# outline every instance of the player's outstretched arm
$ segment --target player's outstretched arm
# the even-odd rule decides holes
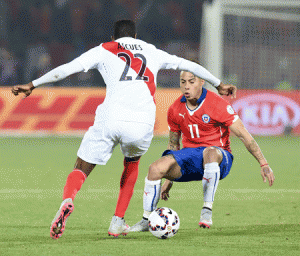
[[[199,64],[194,62],[190,61],[180,58],[181,60],[180,64],[178,65],[178,69],[183,71],[187,71],[192,73],[198,77],[208,82],[214,86],[218,91],[220,95],[224,95],[229,96],[231,95],[232,98],[236,98],[236,94],[237,90],[236,86],[230,84],[226,84],[222,83],[219,79],[212,75],[209,71]]]
[[[23,97],[28,97],[32,92],[34,88],[40,85],[56,82],[62,80],[68,76],[80,72],[84,70],[80,63],[75,60],[60,66],[52,70],[41,77],[27,84],[21,85],[17,85],[13,86],[12,91],[12,93],[16,96],[20,94],[20,93],[24,93],[26,95]]]
[[[237,119],[230,127],[231,131],[243,142],[247,149],[256,159],[259,163],[261,167],[261,175],[265,183],[267,178],[269,182],[270,187],[271,186],[272,186],[274,182],[275,178],[274,174],[272,170],[268,164],[259,146],[255,140],[252,136],[247,130],[240,119]]]

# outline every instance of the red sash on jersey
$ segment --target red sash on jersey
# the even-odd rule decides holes
[[[138,74],[140,70],[142,63],[142,62],[139,58],[135,58],[132,52],[123,48],[119,47],[119,46],[118,42],[106,42],[108,43],[103,43],[102,46],[103,48],[117,56],[119,52],[124,52],[130,56],[131,58],[131,68]],[[148,77],[149,78],[148,81],[144,81],[147,85],[149,89],[150,93],[153,98],[155,104],[155,95],[156,87],[153,74],[149,69],[147,66],[144,75]],[[119,58],[122,59],[125,63],[125,59],[123,58]]]

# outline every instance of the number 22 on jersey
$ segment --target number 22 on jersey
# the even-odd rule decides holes
[[[127,76],[130,66],[131,68],[132,61],[131,57],[126,53],[125,52],[121,52],[116,55],[120,58],[124,58],[126,62],[126,64],[123,72],[121,76],[119,81],[130,81],[132,80],[132,76]],[[139,58],[142,62],[140,69],[137,76],[135,80],[140,80],[147,81],[150,79],[146,76],[144,76],[144,75],[146,68],[147,62],[145,56],[139,53],[133,54],[134,58]]]

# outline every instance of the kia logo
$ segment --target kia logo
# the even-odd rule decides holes
[[[232,105],[236,111],[239,115],[249,132],[255,135],[278,135],[283,133],[285,126],[295,127],[300,124],[300,106],[296,102],[289,98],[281,95],[266,93],[260,94],[253,94],[242,98],[234,102]]]

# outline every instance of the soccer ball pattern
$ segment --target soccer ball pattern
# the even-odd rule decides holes
[[[160,207],[151,213],[148,219],[149,221],[148,225],[149,227],[149,231],[156,237],[162,239],[166,239],[174,236],[178,231],[180,224],[180,222],[178,214],[173,210],[169,208],[165,207]]]

